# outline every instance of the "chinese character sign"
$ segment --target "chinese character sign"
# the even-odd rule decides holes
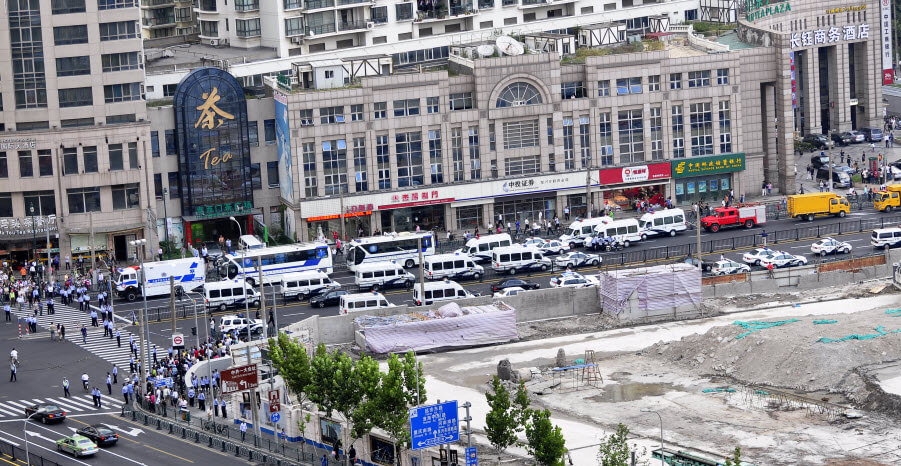
[[[864,40],[869,39],[870,29],[869,24],[860,24],[856,25],[847,25],[840,27],[835,26],[827,28],[822,28],[811,31],[798,32],[790,34],[790,44],[791,48],[809,47],[813,46],[822,45],[833,44],[838,42]]]
[[[882,42],[883,84],[886,85],[893,84],[894,80],[894,74],[892,59],[892,33],[891,10],[892,9],[891,0],[881,0],[881,10],[880,19]]]
[[[458,409],[457,400],[439,404],[414,408],[410,410],[410,424],[412,443],[412,449],[417,450],[453,442],[459,440]]]

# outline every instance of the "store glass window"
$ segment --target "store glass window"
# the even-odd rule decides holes
[[[51,152],[48,148],[43,150],[38,150],[37,154],[38,158],[39,176],[53,176],[53,165]]]
[[[556,197],[537,197],[524,199],[508,200],[499,202],[495,201],[493,219],[501,218],[503,223],[509,222],[514,225],[517,220],[524,226],[528,222],[538,221],[546,219],[553,219],[556,212]]]
[[[347,179],[347,154],[346,139],[322,141],[322,155],[325,183],[325,195],[335,195],[344,192],[348,192]]]
[[[248,140],[250,147],[259,147],[258,128],[258,121],[248,121]]]
[[[642,109],[635,109],[633,110],[624,110],[618,112],[618,128],[620,142],[619,146],[620,150],[621,163],[625,164],[644,161],[644,146]]]
[[[452,156],[453,182],[464,181],[464,166],[463,145],[462,128],[456,127],[451,129],[451,148]]]
[[[152,157],[160,157],[159,136],[158,131],[151,131],[151,136],[150,134],[151,141]]]
[[[711,110],[711,102],[690,104],[691,151],[693,156],[700,156],[713,155],[713,129]]]
[[[479,205],[477,206],[460,207],[456,209],[457,229],[461,231],[475,230],[483,225],[483,207]]]
[[[74,147],[72,148],[63,148],[63,165],[64,175],[74,175],[79,173],[78,164],[78,149]]]
[[[278,161],[271,161],[267,163],[267,179],[269,188],[276,188],[280,186],[279,172],[278,167]]]
[[[123,144],[109,144],[108,149],[109,171],[116,171],[124,169],[123,150]]]

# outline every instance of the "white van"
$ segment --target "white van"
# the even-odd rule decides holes
[[[513,246],[509,247],[496,248],[492,253],[492,268],[499,272],[504,271],[512,275],[520,272],[534,270],[548,270],[552,265],[550,259],[545,259],[540,251],[536,249],[519,246]]]
[[[356,284],[362,289],[369,289],[375,291],[381,288],[390,287],[410,287],[416,279],[415,275],[404,270],[401,265],[393,261],[382,261],[359,264],[356,268],[354,275]]]
[[[282,276],[280,281],[281,291],[285,300],[293,298],[301,300],[336,289],[340,288],[340,283],[331,280],[326,273],[319,271],[307,271],[303,272],[286,274]]]
[[[239,237],[239,242],[241,246],[247,249],[257,249],[265,247],[265,245],[260,239],[253,235],[243,235]]]
[[[644,240],[652,236],[666,234],[670,236],[675,236],[677,232],[686,231],[687,227],[684,210],[680,209],[666,209],[651,213],[647,213],[642,216],[639,221],[639,228],[641,232],[641,239]]]
[[[388,302],[384,295],[376,292],[362,293],[341,295],[339,305],[339,313],[345,314],[349,311],[365,311],[382,308],[393,307],[396,305]]]
[[[501,247],[507,247],[512,245],[512,240],[509,234],[504,233],[502,234],[487,235],[477,238],[473,238],[468,241],[464,247],[454,252],[457,252],[470,255],[476,261],[483,262],[491,260],[492,251],[496,248]]]
[[[628,219],[615,220],[608,223],[596,226],[596,232],[601,236],[607,236],[622,242],[623,246],[627,247],[632,243],[640,241],[642,237],[639,231],[639,221],[633,218]]]
[[[223,334],[227,334],[233,332],[246,333],[245,329],[249,327],[251,334],[261,333],[263,326],[260,320],[246,318],[246,317],[234,315],[221,316],[219,330]]]
[[[438,282],[430,282],[419,285],[415,285],[413,291],[413,299],[415,304],[419,306],[424,305],[429,305],[435,302],[445,301],[475,297],[475,295],[464,289],[459,283],[449,280]],[[424,287],[424,299],[421,293]]]
[[[895,227],[896,228],[874,229],[871,236],[871,245],[875,248],[880,248],[887,249],[896,247],[901,245],[901,228]]]
[[[570,245],[571,248],[584,245],[585,240],[592,236],[595,227],[613,221],[608,216],[600,216],[588,219],[578,220],[570,224],[565,231],[560,237],[560,241]]]
[[[446,278],[457,279],[471,279],[480,280],[484,275],[484,267],[475,263],[474,259],[470,256],[459,253],[453,253],[451,254],[443,254],[424,257],[423,266],[425,277],[430,280],[437,280]]]
[[[204,283],[202,290],[207,307],[211,309],[215,308],[220,311],[224,311],[229,307],[237,307],[244,306],[245,300],[249,302],[250,306],[257,307],[260,305],[260,293],[245,282],[241,280],[226,280],[224,281]]]

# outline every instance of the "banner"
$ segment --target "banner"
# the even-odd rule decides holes
[[[881,13],[880,17],[882,42],[883,85],[893,84],[894,80],[894,75],[892,55],[892,35],[891,12],[891,0],[881,0]]]
[[[671,165],[669,162],[656,164],[604,169],[599,170],[598,180],[601,185],[610,184],[617,184],[648,181],[652,180],[667,179],[671,177]]]

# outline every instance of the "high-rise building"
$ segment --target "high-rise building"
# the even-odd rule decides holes
[[[176,36],[183,36],[196,33],[197,29],[194,14],[194,2],[190,0],[141,0],[142,22],[142,29],[144,37],[150,39],[166,38]]]
[[[140,10],[137,0],[8,0],[0,11],[0,23],[9,28],[0,37],[0,70],[2,118],[0,140],[0,252],[13,261],[31,259],[35,245],[44,258],[48,240],[61,257],[85,255],[92,249],[123,260],[135,256],[127,241],[146,237],[148,221],[156,222],[150,209],[147,143],[149,134],[144,95],[144,71],[140,25]]]

